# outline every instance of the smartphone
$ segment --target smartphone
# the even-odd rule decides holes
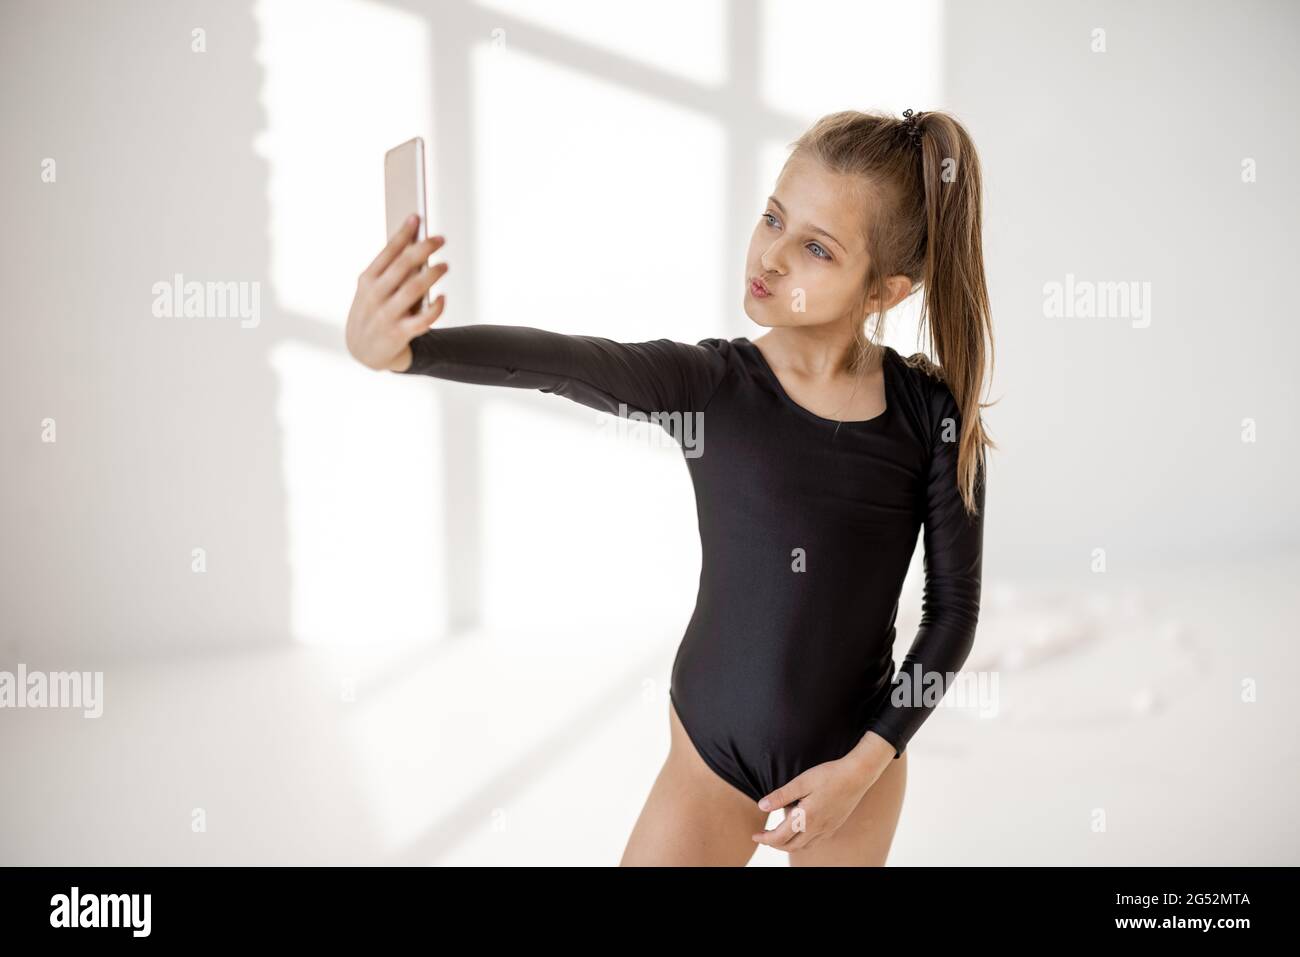
[[[394,234],[410,214],[417,213],[419,220],[414,243],[426,238],[425,152],[423,139],[417,136],[389,150],[385,155],[386,240]],[[410,306],[409,313],[414,315],[431,303],[434,291],[430,289]],[[427,261],[418,267],[421,272],[428,268]]]

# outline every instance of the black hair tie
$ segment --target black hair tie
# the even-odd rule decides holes
[[[903,110],[904,124],[906,131],[913,143],[920,145],[923,132],[911,108]]]

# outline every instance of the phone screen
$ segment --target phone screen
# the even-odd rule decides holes
[[[387,238],[392,236],[411,213],[416,213],[419,218],[415,242],[426,238],[426,216],[424,162],[424,146],[422,138],[416,137],[388,151],[385,156],[385,190]],[[408,311],[414,315],[428,303],[433,290],[429,290],[424,296],[414,302]],[[426,262],[420,265],[420,272],[427,268]]]

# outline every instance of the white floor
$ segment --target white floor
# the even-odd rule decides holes
[[[448,865],[614,865],[667,748],[666,685],[681,626],[640,620],[574,639],[557,627],[521,634],[467,636],[424,648],[372,645],[368,650],[292,648],[268,654],[121,665],[105,673],[104,715],[90,720],[73,711],[25,709],[0,711],[0,747],[5,771],[0,803],[0,864],[385,863]],[[943,708],[933,716],[909,748],[910,784],[891,865],[970,864],[1300,864],[1300,839],[1292,819],[1300,797],[1300,746],[1291,691],[1300,661],[1295,584],[1300,555],[1219,566],[1189,566],[1125,581],[1113,573],[1068,583],[1000,584],[987,575],[982,624],[968,669],[998,672],[997,716],[981,719],[970,709]],[[909,615],[900,622],[900,657],[917,615],[916,583],[909,577]],[[784,866],[785,854],[761,847],[752,864]],[[1257,701],[1242,701],[1248,679],[1257,687]]]

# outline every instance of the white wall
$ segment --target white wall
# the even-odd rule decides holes
[[[80,722],[0,715],[0,746],[27,787],[5,792],[0,817],[34,822],[0,841],[0,861],[179,861],[615,859],[665,748],[667,669],[694,599],[699,550],[687,471],[672,451],[603,438],[595,413],[555,397],[372,373],[348,359],[341,335],[356,276],[383,243],[381,153],[417,132],[430,145],[431,220],[448,238],[447,323],[513,323],[627,339],[757,336],[739,301],[744,245],[790,140],[821,113],[843,108],[949,108],[973,131],[984,168],[986,250],[997,337],[986,555],[989,613],[977,647],[994,655],[1034,632],[1033,582],[1059,583],[1081,601],[1127,588],[1157,599],[1216,580],[1216,613],[1184,603],[1225,658],[1214,688],[1289,665],[1294,604],[1255,569],[1293,560],[1298,537],[1295,330],[1286,287],[1297,252],[1294,101],[1300,9],[1284,3],[783,3],[573,4],[363,1],[114,4],[7,2],[0,13],[0,179],[5,217],[0,393],[3,511],[0,545],[0,667],[106,669],[111,706],[97,739]],[[1082,281],[1151,283],[1151,321],[1045,317],[1043,287],[1069,274]],[[174,276],[260,285],[260,319],[155,317],[153,285]],[[467,836],[418,799],[451,769],[472,786],[456,814],[513,808],[522,843]],[[580,776],[614,770],[592,786],[612,798],[589,823],[600,844],[549,846],[542,814]],[[153,765],[109,760],[147,735],[181,786],[156,790]],[[1285,755],[1296,748],[1279,703],[1251,728]],[[1250,641],[1235,632],[1230,582],[1254,582]],[[1254,864],[1281,849],[1225,836],[1225,861]],[[187,813],[201,803],[226,823],[197,851]],[[933,815],[900,834],[906,861],[937,833]],[[1104,756],[1135,732],[1100,721],[1090,745]],[[914,567],[900,629],[900,656],[920,603]],[[365,715],[339,707],[339,684],[360,679]],[[1051,820],[1033,848],[1073,848]],[[912,750],[943,758],[943,724]],[[902,316],[891,340],[904,350],[914,341]],[[88,823],[75,843],[60,836],[72,817]],[[133,828],[113,830],[119,807],[133,807]],[[1258,182],[1241,182],[1242,159],[1257,161]],[[193,28],[206,30],[206,53],[191,51]],[[105,799],[79,798],[89,774]],[[1243,419],[1255,420],[1259,440],[1242,442]],[[1014,732],[1006,787],[1016,788]]]
[[[1300,129],[1289,117],[1297,83],[1300,8],[1286,3],[1025,3],[949,4],[946,56],[949,104],[968,120],[980,147],[986,182],[986,237],[999,346],[995,396],[1006,397],[987,418],[1004,451],[990,492],[996,566],[1015,575],[1039,566],[1058,572],[1075,567],[1092,547],[1106,547],[1109,568],[1133,574],[1183,560],[1236,559],[1295,546],[1300,535],[1300,503],[1294,493],[1300,425],[1292,411],[1300,396],[1291,365],[1300,343],[1287,287],[1300,247],[1294,226],[1300,195],[1289,161],[1300,146]],[[1125,319],[1045,318],[1043,285],[1076,280],[1151,283],[1150,323],[1144,329]],[[1257,163],[1257,182],[1242,183],[1242,163],[1248,158]],[[1090,52],[1092,32],[1105,30],[1106,53]],[[1257,442],[1242,443],[1244,419],[1256,422]]]

